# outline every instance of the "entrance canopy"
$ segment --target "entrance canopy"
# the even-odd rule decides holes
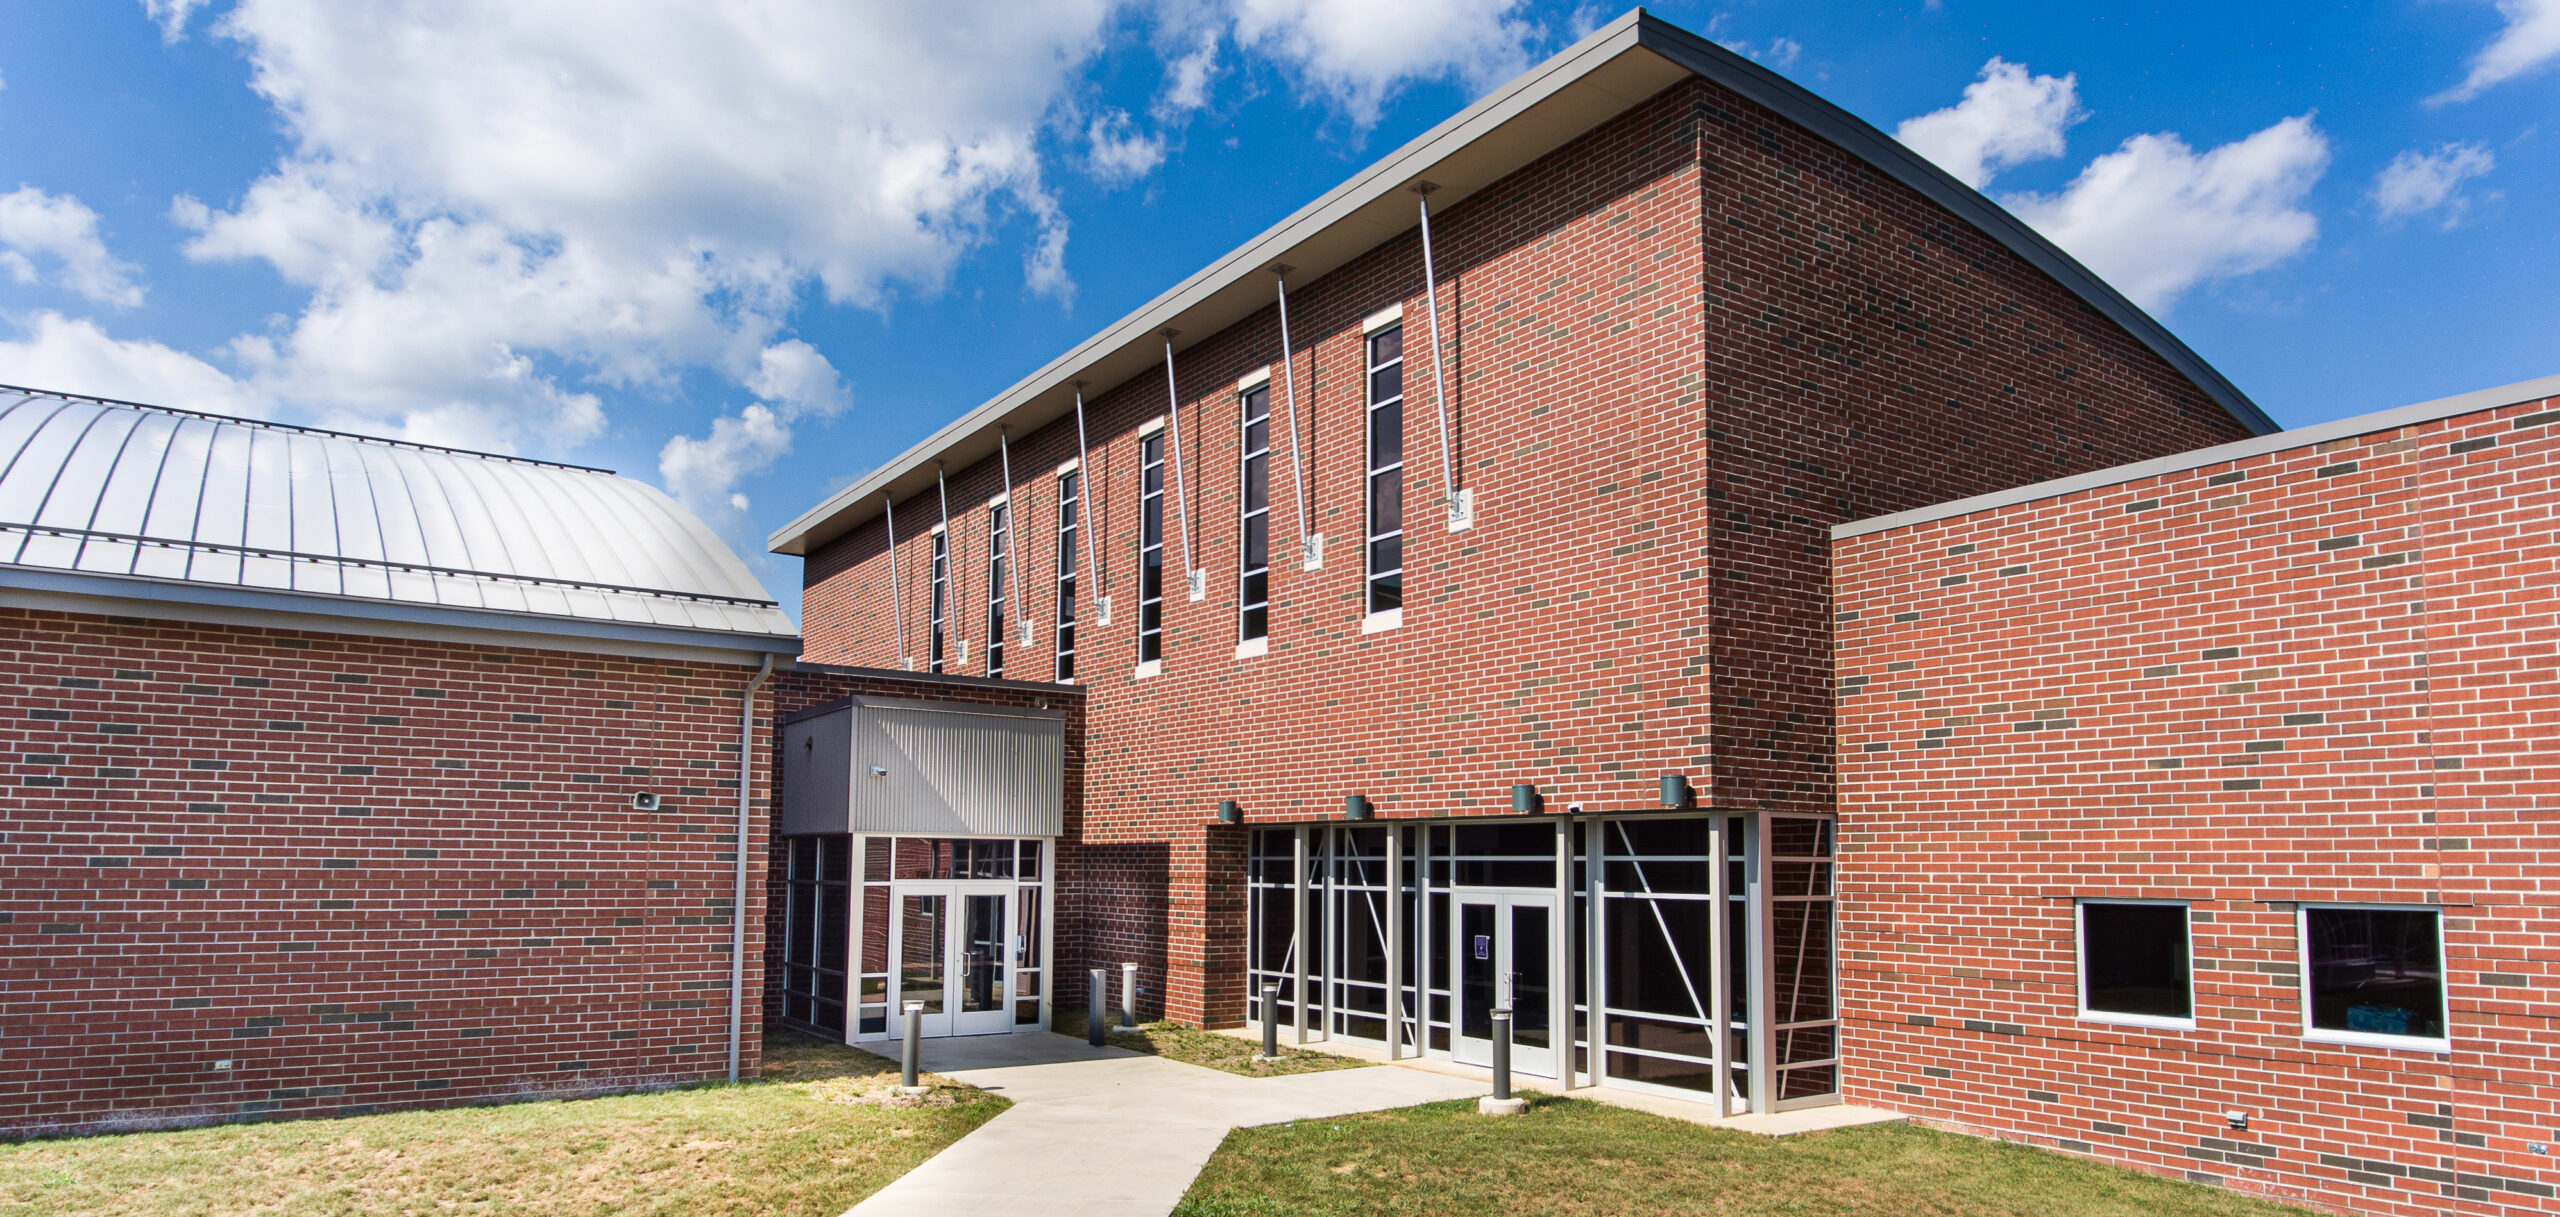
[[[784,835],[866,833],[930,836],[1057,837],[1063,830],[1064,713],[1052,710],[855,696],[786,718],[781,725],[781,828]]]

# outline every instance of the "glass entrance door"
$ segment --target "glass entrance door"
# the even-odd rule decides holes
[[[923,1003],[921,1035],[936,1036],[1010,1032],[1014,1017],[1009,1000],[1014,890],[1012,883],[895,883],[894,956],[898,962],[890,1007],[892,1037],[900,1033],[905,1003]]]
[[[1545,893],[1461,894],[1455,896],[1449,950],[1457,965],[1457,1019],[1452,1054],[1461,1063],[1490,1065],[1494,1008],[1507,1002],[1513,1013],[1512,1067],[1518,1072],[1551,1077],[1556,1075],[1552,1022],[1552,960],[1553,898]]]

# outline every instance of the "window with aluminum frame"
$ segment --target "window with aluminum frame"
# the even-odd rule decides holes
[[[1007,646],[1008,600],[1007,566],[1010,560],[1010,502],[999,502],[989,506],[989,552],[985,675],[1000,678],[1005,672]]]
[[[946,663],[946,629],[949,610],[949,550],[947,530],[937,529],[932,533],[929,579],[929,634],[927,671],[934,673],[943,673]]]
[[[1078,576],[1078,551],[1081,527],[1081,468],[1067,470],[1058,476],[1058,503],[1056,614],[1054,641],[1054,681],[1071,684],[1075,678]]]
[[[1366,339],[1366,532],[1367,538],[1365,611],[1372,615],[1400,610],[1403,604],[1403,417],[1401,324],[1370,333]]]
[[[1834,884],[1836,820],[1824,817],[1772,813],[1762,817],[1760,873],[1767,924],[1764,953],[1769,982],[1766,1044],[1772,1073],[1769,1101],[1772,1110],[1836,1101],[1839,1090],[1839,1021],[1836,997],[1836,904]]]
[[[1051,885],[1048,842],[1038,838],[930,838],[858,834],[855,851],[861,858],[860,955],[855,975],[856,1021],[852,1038],[888,1036],[894,1033],[888,1003],[890,993],[892,893],[898,880],[1011,879],[1016,883],[1014,950],[1014,1025],[1023,1027],[1039,1025],[1050,948]]]
[[[1140,593],[1137,620],[1137,660],[1141,665],[1161,661],[1163,654],[1165,513],[1164,509],[1166,432],[1159,430],[1141,437],[1141,527],[1139,561]]]
[[[1268,638],[1270,586],[1269,559],[1271,387],[1267,381],[1241,393],[1241,420],[1238,617],[1238,642]]]
[[[823,1031],[841,1034],[846,1028],[851,839],[842,835],[787,837],[783,947],[782,1010],[785,1019]]]

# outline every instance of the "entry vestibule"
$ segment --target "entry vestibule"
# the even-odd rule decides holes
[[[888,1039],[903,1032],[897,1014],[909,1001],[922,1005],[920,1033],[929,1037],[1044,1030],[1049,1024],[1053,843],[1045,839],[836,835],[791,838],[784,915],[783,1016],[850,1041]],[[848,986],[852,994],[850,1021],[845,1015]]]
[[[1710,1102],[1727,1115],[1838,1102],[1838,1019],[1834,995],[1833,822],[1829,817],[1767,813],[1678,813],[1602,817],[1514,817],[1256,828],[1249,841],[1247,955],[1254,1020],[1265,984],[1277,984],[1283,1034],[1298,1042],[1339,1038],[1382,1044],[1390,1056],[1422,1055],[1478,1064],[1490,1062],[1493,1007],[1512,1006],[1515,1070],[1576,1085],[1612,1085]]]

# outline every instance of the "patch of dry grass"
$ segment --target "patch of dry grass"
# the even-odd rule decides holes
[[[838,1214],[1005,1108],[1006,1100],[940,1078],[925,1096],[898,1096],[896,1063],[855,1049],[779,1032],[768,1034],[762,1080],[625,1096],[216,1127],[0,1145],[0,1217],[114,1217],[214,1213],[288,1217],[324,1214]]]
[[[1533,1096],[1531,1110],[1518,1118],[1481,1118],[1470,1101],[1233,1131],[1200,1175],[1173,1217],[1242,1217],[1412,1214],[1442,1217],[1501,1214],[1889,1217],[2314,1217],[2303,1210],[2035,1149],[1902,1125],[1879,1125],[1778,1138],[1710,1128],[1592,1102]]]
[[[1131,1031],[1114,1027],[1106,1031],[1107,1044],[1245,1076],[1264,1077],[1363,1067],[1367,1062],[1303,1048],[1282,1046],[1280,1060],[1257,1062],[1258,1043],[1171,1022],[1151,1022]],[[1082,1010],[1054,1010],[1053,1030],[1080,1040],[1087,1038],[1088,1027]]]

